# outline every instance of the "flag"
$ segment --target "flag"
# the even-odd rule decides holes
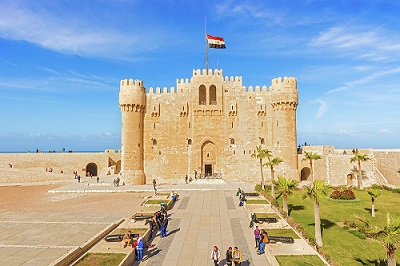
[[[209,48],[223,49],[226,48],[224,39],[220,37],[217,37],[206,34],[208,35],[206,35]]]

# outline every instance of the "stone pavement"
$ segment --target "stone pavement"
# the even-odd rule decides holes
[[[220,265],[224,265],[225,253],[229,246],[233,247],[237,246],[242,253],[243,257],[243,261],[242,265],[269,265],[266,256],[256,254],[255,244],[253,238],[252,229],[248,228],[249,223],[247,211],[242,207],[238,207],[238,201],[233,190],[217,190],[195,191],[186,190],[180,192],[180,198],[173,210],[169,212],[171,215],[171,221],[168,230],[168,237],[160,239],[156,238],[155,242],[156,246],[145,253],[144,260],[140,265],[163,265],[167,266],[180,265],[213,265],[210,255],[214,245],[216,245],[221,249],[222,261]]]
[[[37,212],[19,213],[7,211],[0,211],[0,265],[14,266],[15,265],[48,265],[66,253],[78,247],[104,229],[111,223],[113,223],[120,218],[120,214],[97,214],[55,213],[46,214]]]

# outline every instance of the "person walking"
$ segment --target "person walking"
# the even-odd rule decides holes
[[[213,261],[215,266],[218,266],[219,258],[220,260],[221,253],[217,246],[214,246],[214,247],[211,253],[211,258]]]
[[[240,266],[242,261],[242,254],[238,249],[237,247],[234,247],[233,255],[234,265],[236,266]]]
[[[232,251],[232,247],[229,247],[227,251],[226,252],[226,264],[229,266],[233,265],[232,264],[233,256]]]
[[[188,174],[187,176],[186,174],[185,179],[186,184],[188,184]]]
[[[254,231],[255,242],[256,244],[255,248],[258,248],[260,244],[260,238],[261,232],[258,227],[257,225],[256,228]]]
[[[156,184],[156,179],[153,179],[153,187],[155,194],[157,193]]]
[[[249,226],[249,228],[254,228],[254,224],[256,221],[256,214],[255,213],[251,213],[251,220]]]

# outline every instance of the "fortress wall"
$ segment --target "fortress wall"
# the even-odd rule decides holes
[[[73,172],[77,171],[81,176],[85,176],[86,171],[85,167],[90,163],[95,163],[97,166],[99,175],[103,172],[101,171],[109,166],[109,156],[111,153],[115,160],[118,159],[118,155],[109,150],[105,152],[91,153],[6,153],[0,154],[0,169],[2,169],[2,173],[0,177],[0,183],[33,182],[38,181],[58,179],[65,179],[74,178]],[[46,172],[46,168],[52,168],[54,172]],[[12,164],[13,168],[9,168],[9,164]]]
[[[378,169],[380,171],[390,184],[400,187],[400,174],[397,172],[400,168],[400,150],[398,149],[396,150],[374,150],[373,153],[376,160],[376,166]]]

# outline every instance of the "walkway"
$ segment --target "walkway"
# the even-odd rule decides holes
[[[242,207],[238,207],[238,201],[235,195],[235,191],[211,190],[206,191],[181,191],[179,200],[172,211],[170,211],[171,219],[168,229],[168,237],[160,239],[158,235],[154,242],[156,246],[145,253],[144,257],[145,261],[139,265],[163,265],[167,266],[180,265],[214,265],[210,257],[213,246],[216,245],[220,248],[223,260],[219,265],[224,265],[225,253],[229,246],[234,247],[236,245],[243,255],[243,266],[250,265],[269,265],[266,256],[256,254],[256,250],[252,233],[252,229],[248,228],[249,221],[247,211]]]

